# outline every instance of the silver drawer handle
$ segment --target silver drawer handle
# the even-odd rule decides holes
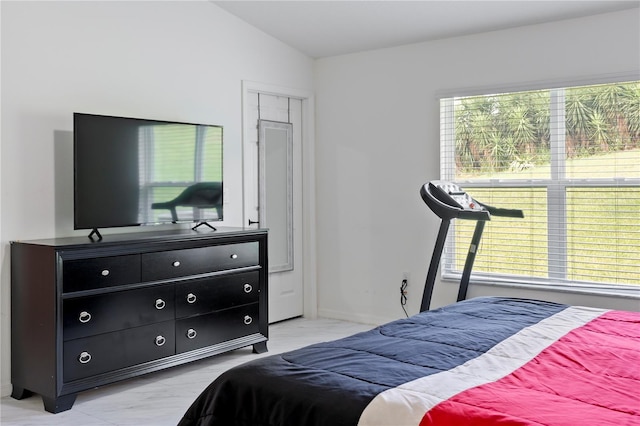
[[[155,338],[155,344],[158,346],[162,346],[165,344],[166,340],[163,336],[159,335]]]
[[[110,272],[108,269],[105,269],[101,271],[101,275],[106,277],[107,276],[111,273]]]
[[[87,364],[92,359],[91,354],[85,351],[81,353],[78,358],[78,361],[83,364]]]
[[[245,283],[244,286],[244,292],[246,293],[250,293],[252,290],[252,288],[251,284],[247,283]]]
[[[187,330],[186,336],[190,339],[194,339],[196,337],[197,333],[195,329],[191,328]]]
[[[160,310],[164,308],[166,305],[165,301],[161,299],[157,299],[155,302],[155,305],[156,309]]]
[[[173,262],[172,265],[172,266],[177,267],[179,267],[181,265],[180,261],[177,261],[177,260]]]
[[[196,302],[197,298],[195,294],[191,293],[189,293],[186,299],[189,304],[192,304]]]
[[[251,324],[253,320],[251,316],[247,315],[244,318],[244,322],[246,325],[250,325]]]
[[[82,323],[86,323],[90,321],[92,317],[91,314],[85,311],[82,311],[79,315],[79,321]]]
[[[237,259],[238,257],[238,255],[234,253],[235,254],[233,254],[229,257],[232,259]]]

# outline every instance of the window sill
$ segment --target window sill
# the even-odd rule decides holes
[[[470,280],[470,285],[496,286],[501,287],[553,292],[567,293],[587,295],[617,297],[619,298],[640,300],[640,288],[635,288],[632,286],[618,287],[614,286],[600,287],[576,284],[570,285],[561,283],[553,284],[538,282],[530,282],[513,280],[502,278],[495,278],[475,277]],[[454,274],[446,274],[442,276],[442,281],[452,284],[459,284],[462,276]]]

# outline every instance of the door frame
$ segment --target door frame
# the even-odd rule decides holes
[[[242,160],[243,216],[242,224],[246,224],[249,219],[246,215],[245,196],[246,187],[245,176],[245,143],[249,138],[246,130],[249,119],[249,93],[256,93],[300,99],[302,103],[302,162],[301,166],[302,180],[302,249],[303,255],[301,261],[303,269],[303,316],[309,318],[317,318],[317,307],[316,252],[315,165],[314,96],[312,92],[269,84],[242,80]]]

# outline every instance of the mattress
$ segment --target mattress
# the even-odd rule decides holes
[[[179,425],[274,426],[330,426],[525,425],[640,425],[640,313],[571,306],[536,300],[492,297],[471,299],[389,323],[349,337],[259,359],[228,370],[212,382],[193,403]]]

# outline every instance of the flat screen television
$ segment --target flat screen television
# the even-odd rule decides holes
[[[92,229],[100,236],[98,229],[105,228],[186,222],[196,222],[200,224],[223,220],[223,130],[222,126],[78,113],[74,113],[74,229]]]

